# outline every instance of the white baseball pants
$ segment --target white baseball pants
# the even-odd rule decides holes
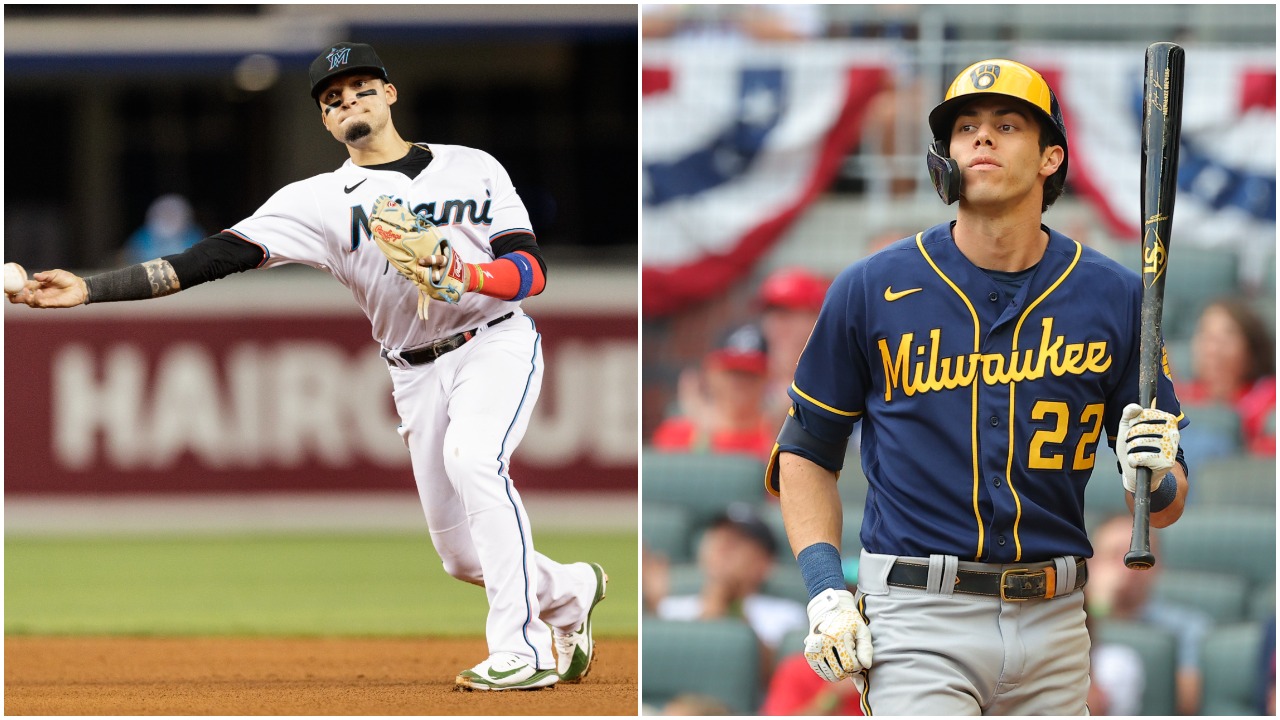
[[[585,564],[562,565],[535,551],[527,512],[509,474],[510,457],[524,435],[539,393],[544,369],[540,338],[531,319],[518,310],[515,316],[492,327],[481,327],[471,341],[426,365],[390,368],[395,403],[403,424],[399,430],[410,451],[413,470],[433,542],[447,572],[455,578],[485,587],[489,608],[485,631],[490,653],[513,652],[541,669],[556,668],[549,627],[570,628],[584,621],[596,588],[594,572]]]

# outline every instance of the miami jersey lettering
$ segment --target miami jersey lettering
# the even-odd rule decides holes
[[[325,270],[347,286],[372,323],[374,339],[390,351],[417,347],[474,327],[519,305],[476,293],[466,293],[457,305],[439,303],[433,306],[428,321],[421,321],[414,312],[402,312],[404,307],[416,308],[417,286],[388,269],[386,258],[371,241],[368,216],[378,195],[389,195],[430,218],[465,263],[483,263],[493,260],[492,239],[513,232],[533,233],[529,217],[505,170],[490,154],[464,146],[432,144],[433,161],[413,179],[398,171],[357,166],[348,160],[338,170],[290,184],[279,191],[250,217],[229,230],[264,249],[268,255],[263,267],[296,262]]]

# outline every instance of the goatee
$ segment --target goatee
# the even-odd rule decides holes
[[[344,139],[344,143],[352,144],[368,136],[372,133],[372,129],[368,123],[364,122],[354,122],[347,128]]]

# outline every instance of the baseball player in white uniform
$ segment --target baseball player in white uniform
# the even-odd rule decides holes
[[[346,146],[351,156],[338,170],[286,185],[250,217],[178,254],[83,278],[61,269],[37,273],[9,300],[35,307],[71,307],[80,304],[159,297],[247,269],[299,263],[325,270],[347,287],[369,319],[393,380],[394,399],[432,539],[449,575],[485,588],[489,606],[486,628],[490,657],[456,676],[457,687],[478,690],[534,689],[585,678],[594,655],[590,615],[605,593],[606,577],[599,564],[560,564],[535,551],[529,519],[509,472],[511,455],[523,437],[539,393],[544,368],[539,334],[532,319],[521,310],[520,300],[543,290],[546,273],[527,212],[501,164],[482,151],[461,146],[407,142],[395,131],[390,112],[398,93],[371,46],[344,42],[327,49],[310,65],[310,80],[325,129]],[[388,195],[434,224],[466,266],[466,291],[455,304],[432,301],[425,320],[417,313],[419,287],[394,271],[369,234],[369,214],[378,196]],[[434,255],[419,260],[424,267],[441,267],[447,258]]]

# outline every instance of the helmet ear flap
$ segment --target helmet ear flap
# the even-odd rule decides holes
[[[958,163],[946,155],[947,150],[941,142],[935,141],[928,148],[926,160],[930,177],[942,201],[947,205],[955,203],[960,197],[962,175]]]

